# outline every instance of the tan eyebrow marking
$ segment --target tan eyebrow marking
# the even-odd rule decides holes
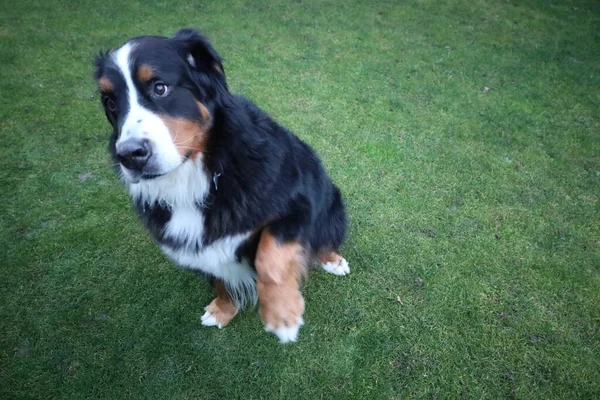
[[[209,121],[211,120],[211,116],[209,111],[206,107],[205,105],[198,101],[196,101],[197,104],[199,108],[201,114],[204,121]]]
[[[113,92],[114,90],[114,86],[112,82],[106,77],[104,76],[99,79],[98,83],[99,87],[102,92]]]
[[[154,69],[150,66],[145,64],[138,68],[137,75],[138,80],[145,83],[149,82],[154,78],[156,77],[156,73]]]

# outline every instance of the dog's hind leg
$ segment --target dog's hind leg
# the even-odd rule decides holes
[[[347,275],[350,271],[347,261],[341,256],[338,250],[343,243],[346,235],[347,225],[347,219],[342,198],[338,189],[334,187],[331,202],[326,212],[316,219],[312,227],[311,238],[310,242],[316,258],[313,262],[318,262],[326,271],[336,275]]]
[[[202,317],[201,316],[202,325],[209,326],[215,326],[221,328],[228,324],[238,312],[237,308],[228,293],[223,282],[216,278],[213,282],[217,296],[205,309],[206,311]]]

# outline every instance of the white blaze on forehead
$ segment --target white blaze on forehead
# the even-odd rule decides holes
[[[182,158],[177,149],[168,128],[161,117],[139,104],[138,89],[133,81],[132,58],[132,53],[136,46],[135,43],[128,42],[113,53],[113,60],[124,79],[126,84],[129,109],[124,117],[119,137],[116,143],[117,153],[119,150],[120,144],[130,139],[148,139],[152,150],[153,163],[156,167],[154,173],[167,173],[181,165]],[[121,167],[126,179],[129,173],[125,168]]]
[[[133,115],[141,114],[142,108],[139,104],[138,100],[137,91],[132,79],[132,72],[130,66],[130,60],[132,51],[135,47],[135,45],[130,43],[126,43],[114,53],[113,58],[116,64],[125,80],[127,89],[129,108],[129,110],[123,125],[120,139],[132,133],[129,130],[125,129],[128,124],[129,117]]]

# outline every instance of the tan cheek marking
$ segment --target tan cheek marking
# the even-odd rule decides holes
[[[155,78],[156,74],[154,70],[151,66],[147,65],[144,64],[138,68],[137,75],[138,80],[142,82],[149,82],[154,78]]]
[[[222,68],[217,64],[215,62],[214,67],[214,69],[218,72],[222,74],[223,72]]]
[[[176,146],[181,156],[189,155],[190,158],[195,158],[198,154],[203,152],[206,144],[207,136],[209,130],[212,124],[212,117],[209,111],[205,105],[198,101],[196,102],[202,117],[202,122],[194,121],[181,118],[175,118],[163,115],[161,117],[167,127]]]
[[[220,325],[225,326],[234,318],[238,311],[232,300],[226,290],[222,280],[215,280],[215,288],[217,296],[206,308],[215,318]]]
[[[99,79],[98,84],[99,87],[102,92],[113,92],[114,90],[114,86],[112,82],[107,78],[103,76]]]
[[[180,118],[173,118],[168,116],[162,115],[161,118],[167,127],[171,135],[173,141],[178,151],[182,157],[188,155],[193,159],[198,154],[204,151],[206,139],[205,131],[201,125],[198,122]]]
[[[264,323],[278,329],[285,326],[295,325],[304,312],[304,300],[299,290],[300,279],[306,272],[306,263],[302,246],[298,243],[279,244],[269,231],[265,230],[262,235],[257,252],[256,265],[258,275],[257,282],[257,289],[259,296],[259,316]]]

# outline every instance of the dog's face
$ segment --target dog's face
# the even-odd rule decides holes
[[[151,179],[168,174],[185,162],[201,153],[213,121],[213,114],[219,95],[227,90],[221,59],[205,38],[192,29],[183,29],[170,38],[149,36],[132,39],[113,52],[101,54],[96,60],[96,78],[107,118],[114,128],[110,148],[114,157],[119,163],[124,178],[131,183],[136,183],[143,179]]]

